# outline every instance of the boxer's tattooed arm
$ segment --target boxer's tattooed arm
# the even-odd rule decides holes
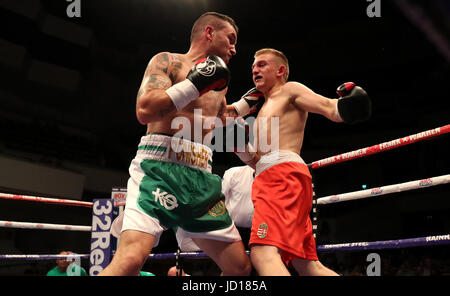
[[[137,98],[141,97],[143,95],[147,92],[157,89],[166,89],[170,87],[172,83],[168,77],[158,71],[152,71],[153,66],[151,62],[146,70],[144,80],[142,85],[138,91]]]
[[[162,53],[156,57],[155,62],[155,69],[156,69],[168,75],[173,84],[175,84],[178,78],[178,75],[182,67],[182,64],[180,60],[177,55],[165,53]]]
[[[171,86],[171,82],[167,76],[160,75],[156,74],[151,74],[147,77],[146,77],[142,87],[138,90],[137,98],[141,97],[143,95],[147,92],[157,89],[166,89]]]
[[[150,75],[146,84],[146,90],[149,91],[156,89],[166,89],[171,86],[171,82],[169,78],[166,76],[164,76],[156,74],[150,74]]]
[[[179,73],[182,68],[182,64],[180,60],[176,55],[165,53],[161,53],[156,56],[150,63],[146,71],[146,75],[148,78],[146,84],[146,90],[157,89],[165,89],[176,83],[179,75]]]
[[[178,74],[182,67],[182,63],[177,56],[170,54],[166,52],[161,52],[163,53],[158,54],[152,59],[148,65],[144,75],[144,79],[142,84],[138,92],[137,97],[139,98],[150,93],[151,91],[156,90],[164,90],[168,88],[175,83],[178,78]],[[159,111],[161,117],[165,116],[171,112],[173,108],[160,108]]]
[[[144,81],[138,93],[138,97],[139,96],[146,92],[156,89],[166,89],[172,85],[171,81],[167,74],[169,67],[169,53],[164,52],[157,55],[152,59],[148,65],[144,75]]]
[[[159,89],[166,89],[171,86],[171,82],[167,76],[163,76],[155,74],[151,74],[147,86],[148,90]],[[158,110],[161,117],[165,116],[171,112],[173,108],[169,107],[165,109],[163,108]]]
[[[180,60],[177,56],[173,55],[172,56],[172,68],[169,74],[169,76],[172,82],[172,84],[175,84],[177,81],[179,73],[182,68],[182,64]]]
[[[155,63],[155,68],[165,73],[166,74],[168,73],[169,63],[169,54],[167,53],[161,53],[160,55],[156,56]]]

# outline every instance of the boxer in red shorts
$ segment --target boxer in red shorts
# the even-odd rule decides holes
[[[245,151],[236,153],[242,161],[256,169],[256,177],[252,186],[252,200],[255,208],[249,245],[251,249],[251,261],[259,275],[291,275],[284,263],[290,263],[300,275],[338,275],[320,263],[317,256],[316,247],[309,215],[312,205],[312,188],[310,172],[300,156],[306,122],[309,112],[322,115],[334,122],[354,123],[367,120],[371,114],[371,102],[365,91],[351,82],[342,84],[338,89],[339,99],[331,99],[317,94],[301,83],[287,81],[289,73],[288,61],[284,54],[278,50],[266,48],[256,51],[252,68],[253,80],[256,88],[252,90],[250,95],[233,104],[239,116],[245,116],[254,104],[261,103],[261,97],[265,99],[253,127],[254,133],[254,141],[252,145],[247,145]]]

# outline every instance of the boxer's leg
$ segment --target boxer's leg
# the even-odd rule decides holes
[[[111,262],[99,275],[102,276],[109,276],[113,275],[118,276],[124,276],[126,275],[137,276],[148,257],[154,244],[155,238],[153,235],[139,231],[133,230],[124,230],[121,235],[118,248]]]
[[[260,276],[290,276],[290,274],[283,262],[281,258],[280,252],[278,248],[274,246],[268,245],[260,245],[256,244],[251,246],[251,261]]]
[[[338,274],[330,269],[321,264],[320,261],[316,260],[308,260],[300,258],[298,258],[291,261],[292,265],[299,274],[299,275],[306,276],[338,276]]]
[[[245,251],[242,241],[228,242],[209,239],[199,239],[194,238],[193,240],[204,252],[208,254],[219,267],[222,271],[222,275],[227,276],[246,276],[250,275],[251,270],[251,266],[250,261]]]

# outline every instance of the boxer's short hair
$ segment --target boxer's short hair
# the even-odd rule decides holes
[[[256,52],[254,56],[255,58],[260,55],[269,53],[279,58],[280,63],[286,67],[286,72],[283,77],[285,80],[286,81],[287,81],[289,74],[289,65],[287,57],[284,54],[284,53],[278,50],[270,48],[264,48],[257,51]]]
[[[194,23],[191,32],[190,40],[191,42],[195,39],[199,32],[201,32],[206,25],[211,25],[217,30],[221,30],[224,26],[224,22],[229,22],[238,34],[238,27],[235,22],[232,18],[226,15],[220,13],[214,12],[206,12],[199,17]]]

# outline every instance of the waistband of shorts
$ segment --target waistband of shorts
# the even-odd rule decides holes
[[[174,163],[189,167],[203,170],[211,174],[212,171],[212,151],[208,146],[180,138],[162,134],[151,133],[142,137],[138,146],[137,156],[143,159],[149,159]]]
[[[276,150],[278,151],[273,151],[267,154],[263,155],[260,159],[256,164],[256,176],[268,169],[272,167],[281,163],[290,162],[295,162],[307,165],[306,164],[299,154],[291,151],[285,150]]]

